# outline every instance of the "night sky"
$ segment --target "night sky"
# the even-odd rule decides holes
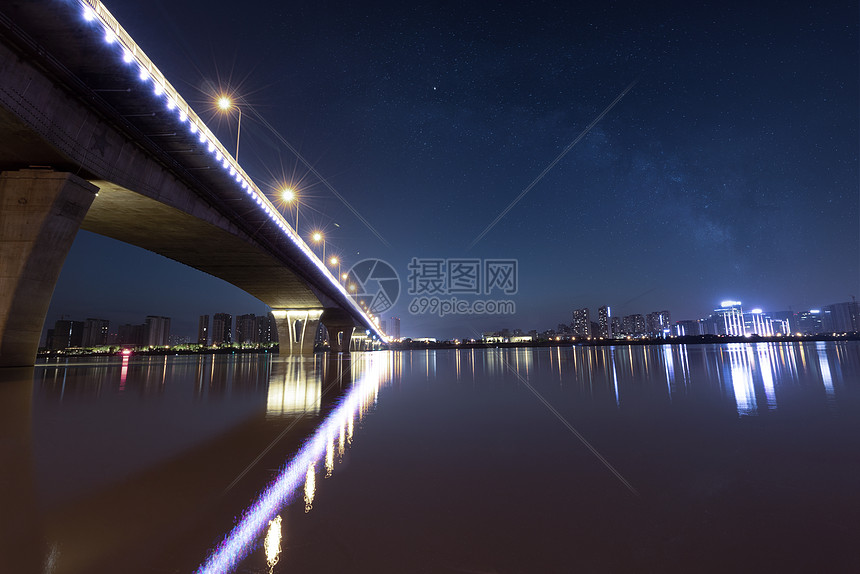
[[[211,101],[220,88],[234,94],[244,105],[239,159],[263,190],[291,180],[303,198],[298,229],[306,237],[312,226],[325,229],[327,254],[338,253],[347,266],[368,257],[386,260],[399,272],[405,292],[410,258],[497,258],[518,260],[519,293],[502,297],[516,302],[516,316],[410,316],[406,292],[387,316],[401,316],[403,336],[465,337],[500,328],[546,329],[571,320],[572,308],[612,305],[613,316],[670,309],[673,321],[703,317],[727,298],[767,310],[804,310],[860,296],[860,226],[858,222],[858,9],[857,2],[701,4],[530,2],[341,2],[108,0],[105,4],[231,150],[235,147],[236,118],[218,115]],[[265,305],[223,282],[153,254],[81,231],[66,262],[46,321],[50,327],[62,314],[140,324],[147,314],[172,316],[174,334],[193,336],[200,313],[265,313]],[[469,244],[633,81],[635,85],[473,248]],[[381,241],[254,117],[262,116],[342,194],[386,240]]]

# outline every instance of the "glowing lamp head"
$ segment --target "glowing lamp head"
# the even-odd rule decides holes
[[[337,257],[332,257],[330,260],[330,264],[332,265],[336,265],[340,262],[339,261]]]
[[[296,195],[295,191],[291,188],[286,188],[282,190],[281,195],[284,202],[290,203],[296,199]]]
[[[750,311],[750,313],[755,314],[759,314],[763,313],[763,310],[759,308],[755,308]]]
[[[217,101],[218,108],[223,111],[229,110],[232,106],[232,102],[230,98],[225,96],[220,96]]]
[[[314,232],[312,236],[313,241],[318,242],[320,242],[323,238],[322,234],[319,232]]]

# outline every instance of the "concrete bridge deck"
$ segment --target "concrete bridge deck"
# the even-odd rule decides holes
[[[354,327],[366,328],[382,339],[383,334],[296,233],[167,80],[97,0],[70,0],[65,7],[53,3],[11,0],[0,8],[0,229],[0,366],[32,364],[51,296],[63,262],[79,227],[148,249],[232,283],[270,305],[276,318],[283,352],[310,352],[318,320],[325,324],[336,350],[346,350]],[[83,18],[83,9],[96,11]]]

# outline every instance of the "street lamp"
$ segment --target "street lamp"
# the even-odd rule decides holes
[[[289,205],[295,202],[296,214],[294,230],[298,233],[299,208],[299,204],[298,197],[295,191],[291,188],[287,187],[282,190],[281,195],[282,199],[285,203]]]
[[[325,242],[324,237],[321,232],[316,231],[312,234],[312,238],[314,242],[318,243],[322,242],[322,259],[325,260]]]
[[[238,105],[234,105],[231,99],[226,96],[220,96],[217,102],[218,108],[223,112],[227,112],[233,108],[237,110],[238,117],[237,138],[235,159],[238,163],[239,140],[241,128],[241,109]]]
[[[338,269],[338,276],[341,273],[340,262],[339,258],[335,256],[332,256],[329,261],[330,265],[334,266],[337,265]]]

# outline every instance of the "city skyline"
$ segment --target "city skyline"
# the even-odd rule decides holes
[[[724,300],[707,312],[694,317],[674,317],[668,309],[637,312],[620,315],[611,313],[611,305],[603,305],[597,308],[592,321],[589,308],[576,308],[567,313],[571,322],[559,321],[558,327],[566,326],[573,335],[593,337],[618,338],[619,329],[624,335],[648,333],[652,336],[703,334],[707,333],[682,333],[679,329],[689,329],[691,325],[707,321],[727,308],[737,308],[741,315],[755,314],[768,319],[778,317],[787,321],[809,321],[808,316],[822,314],[817,319],[820,329],[807,331],[792,327],[790,334],[802,332],[812,333],[827,332],[821,323],[825,319],[823,310],[845,306],[855,306],[854,317],[847,322],[858,323],[857,300],[830,303],[807,309],[766,309],[752,305],[744,307],[743,302],[735,300]],[[244,330],[260,328],[259,322],[255,327],[240,327],[240,322],[250,317],[258,319],[269,316],[267,311],[263,316],[252,313],[235,314],[220,312],[198,316],[194,332],[172,332],[169,336],[200,342],[202,337],[206,337],[208,344],[246,342],[240,333]],[[59,316],[55,322],[104,322],[105,336],[108,336],[107,323],[115,326],[108,335],[116,336],[123,327],[136,326],[135,322],[115,322],[97,313],[84,321],[80,318],[65,314]],[[401,339],[401,318],[393,316],[384,316],[379,319],[384,332],[394,340]],[[524,328],[507,326],[485,331],[481,333],[509,331],[523,333],[550,333],[555,332],[551,325]],[[462,337],[438,337],[432,333],[410,333],[402,338],[414,338],[459,339]],[[54,323],[46,321],[41,340],[50,348],[50,336]],[[169,325],[174,318],[147,315],[147,320],[154,318],[166,319]],[[178,324],[191,324],[187,319],[179,318]],[[838,321],[840,327],[847,321],[840,317]],[[858,330],[840,328],[839,332]],[[607,315],[603,319],[601,313],[605,308]],[[604,330],[607,324],[611,326],[607,334]],[[739,334],[733,330],[723,334]],[[220,321],[220,329],[216,328],[216,321]],[[267,329],[274,329],[273,323]]]
[[[254,2],[269,18],[261,24],[250,10],[228,15],[223,6],[190,2],[176,7],[157,0],[146,11],[131,1],[107,1],[107,5],[186,97],[212,124],[229,150],[236,135],[235,118],[218,115],[211,102],[217,88],[233,92],[239,104],[265,118],[330,180],[386,239],[387,246],[326,191],[250,112],[242,123],[242,163],[263,188],[289,180],[302,196],[300,234],[325,227],[327,249],[340,257],[346,269],[367,256],[389,261],[404,283],[412,257],[500,257],[520,262],[516,316],[410,316],[405,296],[387,314],[404,318],[404,335],[460,336],[510,324],[553,325],[561,308],[612,304],[622,316],[641,308],[672,310],[675,317],[696,317],[703,301],[756,300],[765,309],[806,309],[848,300],[858,292],[857,61],[856,6],[731,5],[719,13],[697,6],[680,13],[669,5],[565,6],[542,2],[528,8],[504,4],[491,11],[373,3],[336,12],[310,4],[295,13],[277,2]],[[137,249],[81,231],[64,268],[46,322],[61,314],[94,316],[93,306],[106,304],[118,314],[179,316],[177,309],[194,310],[183,329],[194,335],[194,317],[222,307],[262,314],[265,305],[215,279]],[[549,165],[555,165],[473,249],[469,243]],[[636,84],[556,165],[551,162],[634,80]]]

